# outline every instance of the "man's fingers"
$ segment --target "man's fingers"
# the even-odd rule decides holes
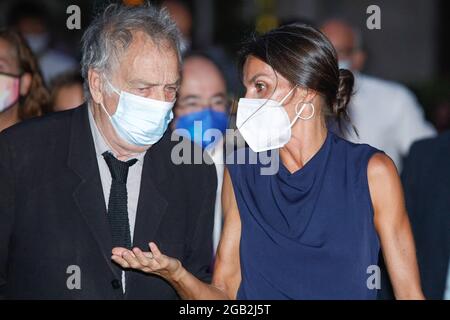
[[[150,242],[149,245],[151,251],[154,257],[154,261],[158,263],[160,267],[161,268],[165,268],[168,264],[168,258],[164,255],[161,252],[158,247],[154,242]]]
[[[149,259],[154,259],[154,257],[152,253],[150,252],[143,252],[143,255]]]
[[[130,268],[130,266],[127,261],[122,258],[122,257],[117,255],[113,255],[111,258],[111,259],[122,267],[125,268]]]
[[[149,258],[146,256],[144,254],[139,248],[135,248],[134,247],[133,252],[135,255],[140,264],[144,266],[148,266],[149,264]]]
[[[160,257],[162,254],[157,246],[154,242],[150,242],[149,245],[150,249],[154,256],[156,258]]]
[[[123,256],[121,255],[126,251],[128,250],[125,248],[119,247],[115,247],[114,249],[113,247],[112,254],[119,256]]]
[[[134,253],[128,250],[127,251],[123,253],[122,257],[131,267],[132,268],[137,269],[141,269],[142,267],[142,266],[135,256]]]

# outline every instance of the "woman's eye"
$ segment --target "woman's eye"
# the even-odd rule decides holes
[[[262,83],[256,83],[255,85],[257,92],[260,92],[265,89],[265,85]]]

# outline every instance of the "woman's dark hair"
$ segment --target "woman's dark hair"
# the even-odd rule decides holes
[[[23,37],[17,32],[11,29],[0,29],[0,39],[2,39],[9,43],[18,65],[20,75],[27,73],[31,75],[32,79],[28,94],[25,96],[21,96],[19,102],[19,119],[24,120],[42,115],[49,102],[49,94],[46,88],[36,59]]]
[[[241,72],[248,57],[252,56],[262,60],[294,85],[314,90],[324,98],[328,108],[323,111],[328,120],[335,119],[342,132],[342,120],[350,122],[347,110],[347,106],[353,93],[354,77],[350,70],[339,69],[336,52],[332,44],[319,30],[304,24],[292,24],[279,27],[261,35],[255,35],[244,44],[239,56],[239,68]]]

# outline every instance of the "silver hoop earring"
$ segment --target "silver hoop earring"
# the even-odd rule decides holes
[[[315,108],[313,103],[311,102],[305,102],[307,103],[302,103],[302,106],[299,111],[298,108],[300,105],[300,103],[297,104],[295,109],[297,117],[303,120],[309,120],[313,118],[315,113]],[[306,107],[306,106],[310,106],[312,111],[311,110],[311,114],[307,117],[302,117],[301,115]]]

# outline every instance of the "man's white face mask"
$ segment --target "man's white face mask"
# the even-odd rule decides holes
[[[176,101],[169,102],[147,98],[129,93],[124,91],[119,92],[107,79],[108,84],[112,89],[120,98],[115,112],[111,117],[102,103],[101,105],[108,116],[117,134],[125,141],[133,145],[142,147],[154,144],[160,140],[167,129],[168,125],[173,118],[173,114],[172,109]]]

